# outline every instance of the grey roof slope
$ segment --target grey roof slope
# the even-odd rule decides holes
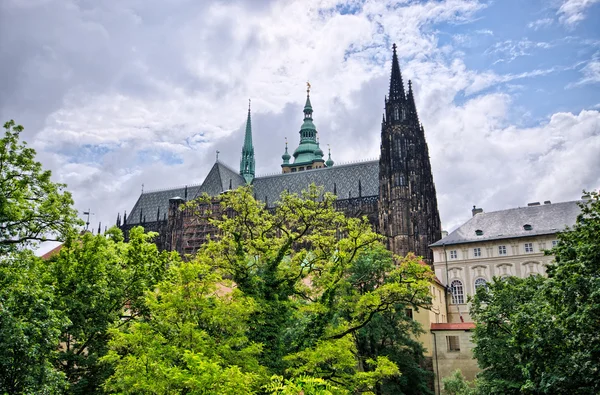
[[[504,239],[557,233],[564,230],[566,226],[571,227],[575,224],[577,216],[581,211],[579,205],[580,201],[570,201],[557,203],[515,208],[492,212],[485,212],[477,214],[464,224],[442,239],[430,245],[432,247],[490,240]],[[525,230],[523,225],[531,225],[532,230]],[[481,236],[477,236],[476,230],[484,231]]]
[[[334,186],[337,196],[341,199],[359,196],[359,180],[361,188],[361,196],[374,196],[379,194],[379,161],[375,160],[335,166],[326,168],[255,178],[253,182],[255,197],[261,201],[265,201],[270,205],[279,199],[281,193],[286,190],[290,193],[299,193],[313,183],[319,186],[323,186],[326,192],[334,192]]]
[[[312,183],[324,187],[326,192],[336,192],[341,199],[359,196],[359,181],[362,196],[375,196],[379,194],[379,160],[374,160],[306,171],[255,178],[253,182],[254,190],[257,199],[268,202],[270,206],[279,199],[281,193],[285,190],[291,193],[299,193],[304,190]],[[137,224],[142,222],[144,215],[148,222],[155,221],[159,209],[161,220],[168,211],[168,202],[170,198],[177,197],[185,198],[185,187],[176,188],[142,193],[127,219],[127,224]],[[217,162],[212,168],[201,185],[188,186],[187,195],[188,199],[193,199],[205,193],[211,196],[215,196],[229,189],[233,189],[246,184],[242,176],[224,164]]]
[[[176,197],[185,198],[185,187],[146,192],[142,193],[138,199],[127,219],[127,224],[140,224],[145,216],[148,222],[155,221],[158,212],[160,209],[160,219],[163,219],[164,214],[168,214],[168,207],[169,199]],[[244,179],[232,169],[220,162],[216,162],[213,166],[201,185],[195,185],[187,186],[187,195],[188,199],[193,199],[205,193],[211,196],[215,196],[227,190],[236,188],[245,184]]]

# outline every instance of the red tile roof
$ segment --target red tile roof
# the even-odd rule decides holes
[[[475,323],[473,322],[463,322],[459,323],[432,323],[431,326],[431,330],[470,330],[475,328]]]
[[[47,252],[41,256],[41,259],[46,260],[50,259],[53,256],[59,253],[62,248],[63,244],[59,244],[58,246]]]

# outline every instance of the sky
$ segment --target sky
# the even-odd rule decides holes
[[[329,143],[336,164],[379,157],[381,119],[391,71],[391,45],[396,42],[403,78],[413,82],[418,113],[426,131],[443,228],[450,231],[469,219],[473,204],[490,212],[547,200],[555,202],[579,199],[582,191],[600,188],[600,0],[448,0],[444,1],[380,0],[239,0],[235,1],[179,0],[5,0],[0,3],[0,121],[12,119],[26,127],[22,137],[37,151],[37,159],[53,172],[53,181],[66,183],[80,212],[91,210],[90,227],[113,225],[118,212],[130,211],[142,191],[201,183],[213,164],[218,149],[219,160],[238,170],[248,103],[252,98],[252,119],[257,175],[279,172],[286,136],[292,150],[298,143],[307,80],[311,83],[311,100],[322,147]]]

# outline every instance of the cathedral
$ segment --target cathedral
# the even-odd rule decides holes
[[[206,194],[216,197],[223,192],[251,184],[255,198],[264,202],[267,207],[273,207],[282,192],[299,193],[313,183],[336,195],[336,208],[351,216],[366,216],[378,232],[386,237],[388,248],[396,254],[403,255],[413,251],[431,264],[433,260],[429,245],[441,239],[441,228],[435,189],[424,130],[418,118],[411,82],[405,90],[394,43],[389,93],[385,100],[385,110],[381,126],[380,159],[336,166],[328,149],[327,160],[319,144],[317,129],[313,121],[313,110],[310,99],[310,85],[308,85],[303,121],[299,133],[299,144],[291,155],[288,151],[287,141],[282,157],[281,174],[255,178],[255,162],[250,107],[248,113],[238,172],[217,160],[201,184],[150,192],[143,192],[128,215],[117,216],[117,224],[126,234],[134,226],[142,225],[148,231],[157,231],[159,235],[156,241],[160,249],[174,251],[184,254],[194,253],[202,244],[211,231],[207,221],[179,208],[185,202]]]

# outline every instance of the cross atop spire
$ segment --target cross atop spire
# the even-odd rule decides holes
[[[396,45],[394,42],[393,46],[392,69],[391,74],[389,94],[389,101],[395,102],[405,100],[405,93],[400,69],[396,49]]]

